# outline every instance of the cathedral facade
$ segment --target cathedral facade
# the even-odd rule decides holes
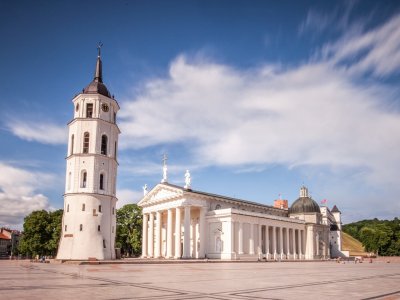
[[[294,260],[309,260],[343,256],[340,250],[341,230],[341,212],[335,207],[331,211],[326,207],[321,207],[309,196],[307,187],[301,187],[299,198],[288,208],[271,206],[234,198],[193,190],[187,185],[183,187],[170,184],[164,180],[143,196],[145,197],[137,204],[143,208],[142,257],[147,258],[202,258],[236,260],[241,259]]]

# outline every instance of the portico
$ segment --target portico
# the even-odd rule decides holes
[[[142,257],[153,258],[158,258],[162,257],[167,258],[205,258],[205,237],[206,227],[205,215],[206,209],[200,202],[196,205],[192,205],[183,199],[177,201],[173,201],[149,207],[143,208],[143,230]]]

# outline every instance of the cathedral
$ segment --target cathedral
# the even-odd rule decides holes
[[[284,260],[309,260],[343,256],[341,249],[341,213],[335,205],[331,210],[324,206],[320,207],[309,195],[307,187],[301,187],[298,199],[288,208],[287,200],[276,200],[273,206],[253,202],[191,189],[191,180],[189,170],[185,175],[185,187],[168,183],[166,157],[164,157],[163,180],[150,191],[144,186],[144,196],[138,204],[143,208],[142,251],[142,258],[201,259],[205,258],[230,260],[249,259]],[[73,107],[73,119],[69,122],[68,149],[66,160],[66,178],[61,238],[56,259],[67,260],[104,260],[115,259],[116,213],[116,189],[118,137],[120,133],[116,121],[119,105],[103,82],[101,57],[99,44],[94,78],[83,90],[72,99]]]
[[[326,207],[320,207],[309,195],[307,187],[301,186],[299,197],[289,208],[286,200],[276,200],[274,206],[266,205],[245,200],[208,193],[191,189],[190,180],[186,174],[186,185],[182,187],[168,183],[164,171],[164,177],[161,183],[157,185],[149,192],[145,191],[144,198],[137,204],[143,208],[142,258],[171,258],[200,259],[204,258],[232,260],[246,259],[287,260],[305,260],[324,259],[343,256],[341,249],[341,213],[335,205],[331,211]]]

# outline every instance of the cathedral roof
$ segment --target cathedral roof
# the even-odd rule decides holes
[[[83,91],[84,94],[100,94],[105,96],[111,98],[110,92],[109,92],[107,88],[104,84],[102,78],[102,63],[100,53],[100,49],[98,55],[97,59],[95,73],[93,81],[86,86]]]
[[[300,197],[295,201],[289,209],[289,214],[306,213],[320,213],[320,208],[318,204],[312,199],[309,197]]]
[[[332,212],[339,212],[340,214],[340,210],[336,207],[338,206],[334,205],[331,211]]]
[[[303,186],[302,186],[300,190],[300,196],[292,205],[289,209],[289,214],[306,213],[320,213],[320,208],[318,204],[310,197],[309,196],[307,187]]]
[[[267,205],[255,202],[245,200],[226,196],[195,190],[190,189],[186,189],[183,187],[175,185],[170,183],[165,182],[159,184],[150,191],[148,195],[155,189],[160,186],[168,186],[182,191],[182,192],[195,194],[208,197],[216,198],[216,199],[225,201],[233,203],[249,205],[250,206],[255,206],[268,210],[283,212],[285,212],[285,211],[279,208],[275,208],[274,206]],[[143,199],[145,199],[144,197],[139,203],[140,206],[140,203],[144,204]]]

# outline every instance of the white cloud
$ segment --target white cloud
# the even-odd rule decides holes
[[[396,149],[400,142],[399,132],[400,128],[399,114],[385,110],[385,100],[391,93],[378,85],[362,86],[355,84],[342,72],[325,63],[306,64],[293,69],[275,71],[269,66],[255,70],[240,71],[215,63],[190,62],[182,55],[171,64],[169,78],[148,83],[136,100],[122,103],[120,127],[124,133],[124,147],[144,147],[165,143],[186,143],[192,146],[192,151],[205,165],[238,165],[280,163],[291,167],[301,165],[335,166],[363,168],[369,169],[368,178],[394,182],[397,168],[400,164],[400,155]]]
[[[53,180],[51,175],[38,172],[32,172],[0,162],[0,226],[19,227],[20,229],[24,217],[34,210],[49,209],[51,208],[47,197],[37,192],[37,190],[49,184]]]
[[[119,189],[121,190],[117,190],[117,199],[118,197],[117,205],[117,209],[121,208],[122,207],[127,204],[135,204],[139,202],[139,201],[143,196],[143,192],[138,191],[134,190],[126,189]]]
[[[67,130],[66,126],[61,126],[53,124],[48,122],[34,121],[24,120],[10,119],[6,125],[9,130],[15,135],[22,139],[29,141],[34,141],[46,144],[65,144],[67,141]]]

